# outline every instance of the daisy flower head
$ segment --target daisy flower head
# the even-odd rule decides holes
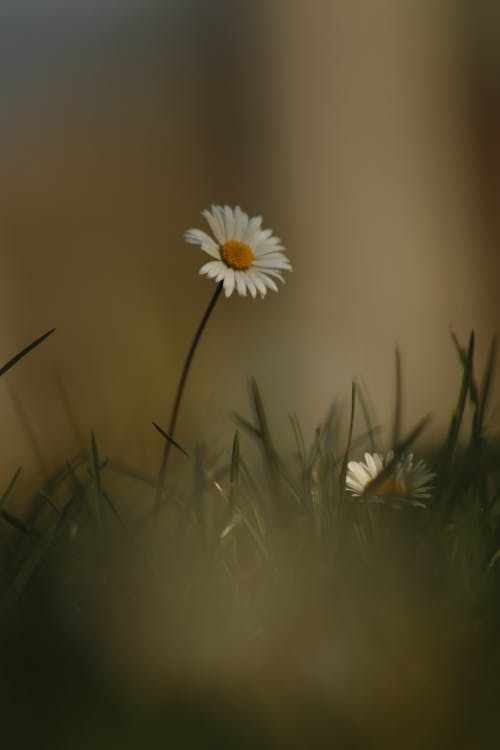
[[[378,453],[365,453],[363,462],[349,461],[346,479],[346,488],[354,497],[373,496],[380,498],[395,496],[417,501],[427,499],[431,497],[432,484],[435,474],[431,472],[422,460],[415,461],[412,453],[402,456],[395,464],[392,471],[371,493],[370,486],[378,477],[385,467],[392,462],[394,457],[393,452],[389,451],[385,459]]]
[[[284,282],[282,271],[292,271],[291,264],[285,254],[285,249],[279,237],[274,236],[271,229],[262,229],[262,217],[250,217],[237,205],[234,209],[228,206],[212,205],[211,210],[204,210],[202,214],[208,223],[212,236],[202,230],[193,228],[186,231],[184,237],[186,242],[199,245],[212,259],[202,266],[199,273],[213,279],[218,283],[222,282],[226,297],[230,296],[235,290],[241,295],[245,296],[248,290],[254,299],[258,292],[263,299],[269,289],[279,291],[274,279]]]

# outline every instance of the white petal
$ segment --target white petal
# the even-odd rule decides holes
[[[258,216],[249,220],[247,227],[242,239],[245,242],[253,247],[253,239],[259,234],[262,221],[262,217]]]
[[[258,250],[260,246],[264,243],[269,241],[272,236],[272,231],[270,228],[265,230],[260,230],[254,233],[254,235],[252,238],[252,247]]]
[[[235,278],[237,289],[239,294],[243,296],[246,296],[246,286],[243,273],[239,271],[235,271]]]
[[[219,244],[223,244],[225,240],[223,234],[217,215],[214,211],[214,207],[212,207],[212,212],[205,210],[202,213],[202,214],[208,223],[216,239]]]
[[[235,221],[233,211],[233,209],[227,205],[224,208],[224,214],[225,234],[226,240],[230,240],[235,238],[234,229],[235,231]]]
[[[365,453],[365,459],[366,465],[370,474],[372,477],[376,477],[378,473],[377,468],[377,466],[373,457],[369,453]]]
[[[269,277],[266,273],[258,273],[259,277],[267,287],[271,289],[276,292],[278,291],[278,288],[276,284],[273,279]]]
[[[242,272],[242,275],[244,279],[246,286],[249,290],[252,297],[254,299],[256,298],[257,290],[255,285],[251,278],[249,276],[248,271],[246,272]]]
[[[280,238],[273,237],[263,240],[256,236],[252,245],[254,249],[256,255],[264,255],[270,252],[283,251],[285,250],[285,248],[279,239]]]
[[[365,486],[372,480],[372,478],[369,472],[364,463],[358,462],[356,468],[356,475],[359,481]]]
[[[283,283],[285,283],[285,281],[282,274],[278,271],[274,269],[265,269],[265,275],[275,277],[273,278],[277,278]],[[258,268],[259,267],[254,264],[254,268]]]
[[[199,275],[205,275],[209,278],[215,278],[222,269],[223,271],[225,267],[223,263],[219,261],[210,261],[202,266],[199,271]]]
[[[225,264],[221,262],[221,266],[220,270],[215,278],[216,282],[221,282],[225,277],[227,270],[228,270],[226,265]]]
[[[227,271],[225,275],[224,282],[224,288],[225,296],[228,297],[232,295],[235,285],[235,271],[231,268],[227,268]]]
[[[207,233],[199,229],[193,228],[189,228],[184,234],[184,240],[189,243],[201,245],[204,242],[209,241],[214,242]]]
[[[260,277],[257,272],[247,271],[247,278],[251,279],[254,284],[260,293],[262,298],[266,296],[267,290],[265,285]]]
[[[206,233],[198,229],[190,229],[185,232],[184,237],[185,241],[192,244],[199,244],[203,250],[212,257],[220,259],[219,245]]]
[[[224,214],[224,210],[222,206],[216,205],[212,205],[212,213],[216,222],[218,223],[219,228],[222,238],[222,244],[230,238],[226,236],[225,227]]]
[[[239,206],[236,206],[234,213],[235,217],[234,238],[239,241],[242,241],[247,229],[248,223],[248,215],[244,212],[243,212]]]
[[[292,269],[291,265],[287,258],[283,255],[278,253],[272,255],[261,257],[256,258],[253,265],[257,267],[264,268],[271,268],[282,269],[291,271]]]

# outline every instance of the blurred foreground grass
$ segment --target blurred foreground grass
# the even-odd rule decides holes
[[[417,441],[437,477],[432,498],[421,508],[402,498],[353,498],[344,490],[348,459],[378,447],[381,432],[372,422],[360,388],[353,386],[348,425],[336,407],[310,440],[305,440],[296,417],[290,419],[297,450],[283,456],[273,440],[269,418],[256,382],[250,384],[251,420],[237,415],[238,430],[228,454],[215,457],[201,448],[178,460],[184,464],[175,483],[167,483],[159,510],[154,508],[155,479],[107,458],[97,436],[90,436],[88,451],[73,457],[33,497],[25,517],[16,516],[16,472],[0,500],[2,625],[0,633],[2,717],[2,736],[19,747],[84,748],[408,748],[497,748],[500,736],[496,693],[500,664],[500,440],[485,424],[495,355],[493,344],[485,373],[475,376],[473,334],[466,349],[454,341],[463,375],[448,433],[439,445],[425,447],[425,419],[406,435],[401,435],[402,390],[398,355],[394,418],[389,441],[397,459]]]

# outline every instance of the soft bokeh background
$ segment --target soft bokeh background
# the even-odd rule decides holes
[[[178,438],[189,447],[200,437],[223,449],[231,433],[231,411],[245,409],[247,375],[258,377],[277,423],[296,411],[308,431],[320,421],[334,398],[347,399],[353,376],[366,382],[381,422],[389,418],[393,393],[393,347],[398,342],[404,355],[406,426],[431,410],[437,432],[454,402],[459,373],[449,336],[450,325],[464,341],[472,326],[478,331],[480,363],[498,323],[500,148],[498,94],[500,70],[498,4],[425,0],[335,2],[196,0],[72,0],[3,0],[0,6],[1,131],[0,136],[1,357],[3,361],[49,327],[57,326],[57,335],[1,382],[3,468],[7,477],[19,463],[39,479],[75,450],[93,428],[104,452],[154,471],[161,448],[150,421],[166,424],[176,382],[192,332],[214,288],[196,274],[203,258],[198,250],[181,242],[184,229],[202,222],[199,212],[212,202],[240,204],[250,213],[260,213],[284,240],[295,268],[283,290],[262,302],[233,298],[221,301],[199,351],[181,416]]]

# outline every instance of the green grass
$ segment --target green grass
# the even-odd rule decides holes
[[[87,451],[73,457],[37,491],[24,518],[16,516],[18,470],[2,490],[0,543],[2,691],[6,733],[22,746],[101,747],[405,748],[494,747],[499,735],[495,704],[500,649],[500,438],[486,426],[496,349],[493,341],[484,374],[475,373],[473,333],[465,348],[452,339],[463,376],[447,434],[438,446],[425,446],[426,416],[406,434],[401,434],[402,394],[400,355],[396,352],[395,408],[390,433],[395,457],[372,487],[382,483],[399,457],[410,449],[423,456],[436,474],[433,496],[421,508],[404,499],[353,498],[345,490],[347,461],[377,447],[380,432],[371,423],[363,390],[353,383],[347,426],[335,407],[310,438],[304,435],[297,416],[289,418],[296,449],[290,454],[281,452],[271,429],[272,419],[255,379],[249,383],[250,416],[235,415],[236,431],[225,455],[214,458],[198,448],[191,455],[157,424],[161,439],[172,442],[185,469],[177,486],[167,480],[159,510],[154,503],[156,479],[107,456],[96,435],[89,436]]]

